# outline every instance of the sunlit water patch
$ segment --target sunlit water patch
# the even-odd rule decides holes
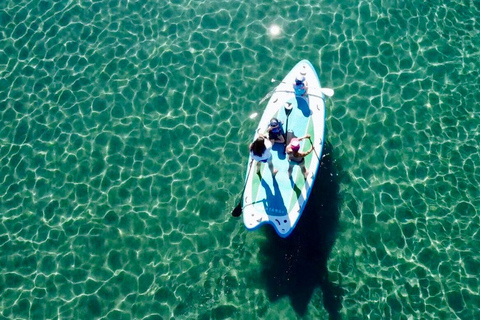
[[[270,34],[270,35],[275,37],[280,35],[282,30],[281,30],[280,26],[276,25],[277,24],[272,24],[269,28],[268,30]]]

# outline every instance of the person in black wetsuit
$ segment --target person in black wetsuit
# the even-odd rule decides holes
[[[275,143],[279,143],[283,144],[285,143],[284,132],[282,127],[282,123],[277,119],[276,118],[272,118],[268,127],[268,137],[272,144],[272,145]]]

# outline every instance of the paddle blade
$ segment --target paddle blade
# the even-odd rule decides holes
[[[236,206],[232,212],[232,216],[235,217],[239,217],[242,213],[242,206],[240,201],[237,206]]]
[[[334,90],[330,88],[321,88],[321,92],[326,96],[328,97],[332,97],[334,94]]]

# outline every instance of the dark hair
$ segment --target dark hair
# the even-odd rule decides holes
[[[250,152],[251,150],[253,154],[257,156],[261,156],[264,152],[266,149],[263,136],[262,138],[260,135],[250,146]]]

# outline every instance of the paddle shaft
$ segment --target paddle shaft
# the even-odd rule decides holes
[[[268,93],[267,94],[265,97],[260,100],[259,105],[263,103],[264,101],[272,96],[275,91],[277,87],[274,88]]]
[[[324,95],[330,97],[334,95],[334,90],[329,88],[319,88]],[[271,81],[274,82],[279,82],[285,84],[289,84],[283,81],[280,81],[272,78]],[[310,95],[321,98],[324,98],[317,95],[307,93],[307,95]],[[291,92],[293,93],[295,91],[283,91],[286,92]]]
[[[317,95],[308,93],[305,95],[310,96],[311,96],[319,98],[324,99],[324,97]],[[294,91],[284,90],[278,90],[280,91],[275,91],[278,92],[294,93],[295,93]]]
[[[247,184],[253,162],[253,160],[251,160],[249,166],[249,167],[245,181],[244,185],[243,186],[239,202],[232,212],[232,216],[233,216],[237,217],[241,215],[242,211],[242,205],[243,197],[246,185]]]
[[[285,109],[286,116],[286,120],[285,135],[285,146],[287,146],[288,130],[288,125],[289,115],[291,114],[292,110],[292,109],[289,110]]]
[[[318,160],[319,160],[320,163],[320,158],[316,150],[312,141],[310,137],[308,138],[316,155]]]

